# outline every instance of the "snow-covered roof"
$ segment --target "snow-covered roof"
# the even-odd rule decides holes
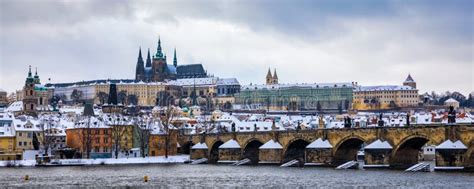
[[[198,143],[194,145],[190,148],[193,149],[208,149],[208,147],[206,143]]]
[[[217,85],[240,85],[240,84],[236,78],[219,78],[217,81]]]
[[[191,78],[179,79],[171,81],[169,81],[169,84],[172,84],[180,86],[189,86],[198,85],[196,86],[203,85],[214,85],[216,84],[218,79],[214,77],[209,77],[205,78]]]
[[[242,86],[241,90],[258,90],[262,89],[273,90],[291,88],[352,88],[352,84],[350,83],[303,83],[301,84],[286,84],[266,85],[250,85]]]
[[[318,138],[318,139],[314,141],[307,146],[306,147],[306,148],[311,149],[333,148],[333,147],[329,142],[328,140],[324,140],[320,138]]]
[[[239,144],[238,144],[236,140],[232,139],[219,146],[219,149],[234,149],[238,148],[239,149],[241,148]]]
[[[355,88],[355,92],[373,91],[392,91],[409,90],[416,90],[409,86],[391,85],[382,85],[378,86],[359,86]]]
[[[276,142],[272,139],[270,140],[258,148],[261,149],[283,149],[282,145],[278,142]]]
[[[7,92],[1,88],[0,87],[0,92]]]
[[[458,101],[452,98],[449,98],[449,99],[444,102],[446,103],[458,103]]]
[[[436,149],[467,149],[467,148],[461,141],[457,140],[456,142],[453,142],[449,139],[437,146],[436,145]]]
[[[6,112],[16,112],[23,111],[23,102],[21,101],[16,101],[14,102],[8,106],[8,109],[7,107]]]
[[[379,139],[377,139],[377,140],[366,146],[365,149],[392,149],[392,146],[386,141],[382,141]]]

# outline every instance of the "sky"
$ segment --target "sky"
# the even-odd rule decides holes
[[[0,88],[12,92],[22,88],[30,65],[38,70],[42,82],[71,82],[98,79],[134,79],[139,46],[145,54],[148,48],[155,54],[158,37],[160,37],[164,51],[168,56],[168,63],[172,63],[173,48],[177,49],[178,64],[202,63],[209,74],[223,78],[236,77],[242,85],[263,84],[268,69],[276,69],[280,83],[302,83],[355,82],[362,85],[400,85],[410,73],[421,93],[435,91],[458,91],[466,95],[474,90],[473,0],[427,0],[401,1],[362,0],[358,1],[340,0],[323,1],[311,0],[283,1],[277,0],[229,1],[130,1],[124,0],[100,1],[0,0]]]

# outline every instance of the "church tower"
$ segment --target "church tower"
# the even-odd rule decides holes
[[[34,78],[31,71],[31,67],[30,65],[28,75],[26,79],[25,84],[23,88],[23,96],[24,94],[23,101],[23,111],[28,114],[35,114],[37,105],[37,101],[35,89],[35,82],[39,81],[39,77],[36,72],[36,74]]]
[[[165,73],[167,65],[164,53],[162,51],[161,43],[161,39],[159,38],[158,42],[157,51],[152,61],[152,69],[151,81],[163,81],[165,78]]]
[[[413,88],[414,89],[416,89],[416,83],[413,79],[410,74],[409,74],[404,82],[403,81],[403,86],[409,86]]]
[[[266,77],[266,85],[272,85],[273,81],[273,79],[270,68],[269,67]]]
[[[272,80],[272,84],[276,85],[277,83],[278,85],[278,78],[277,73],[275,68]]]
[[[135,80],[142,80],[146,79],[143,77],[145,76],[144,63],[142,56],[141,50],[141,46],[139,49],[139,51],[138,58],[136,68],[136,76]]]

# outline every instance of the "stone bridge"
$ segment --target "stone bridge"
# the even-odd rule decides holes
[[[440,125],[423,126],[415,125],[408,127],[381,127],[337,129],[321,129],[311,130],[289,131],[248,132],[194,135],[179,135],[178,140],[182,153],[190,153],[192,159],[208,158],[209,163],[224,162],[234,162],[248,157],[254,163],[272,163],[279,164],[296,159],[308,165],[317,165],[336,166],[348,161],[356,160],[358,153],[361,148],[378,140],[388,143],[390,147],[365,151],[364,159],[366,165],[380,165],[395,168],[406,168],[418,162],[421,148],[426,144],[437,146],[448,140],[455,141],[460,141],[468,148],[440,153],[436,149],[436,162],[437,166],[474,168],[474,124]],[[324,147],[311,149],[306,146],[318,139],[329,142],[329,147]],[[218,147],[230,140],[235,140],[239,146],[220,148]],[[276,141],[268,148],[259,148],[271,140]],[[191,147],[199,143],[205,144],[195,148]]]

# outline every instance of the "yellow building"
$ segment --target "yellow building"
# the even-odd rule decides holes
[[[387,109],[407,107],[416,107],[419,103],[419,96],[418,91],[415,87],[416,87],[416,81],[415,83],[409,74],[402,86],[396,85],[372,86],[358,86],[354,89],[353,102],[353,109],[358,110],[364,110]]]
[[[41,149],[43,140],[43,134],[41,126],[37,123],[29,120],[23,121],[20,119],[15,119],[13,123],[14,123],[15,137],[16,135],[15,147],[16,151],[21,152],[25,151],[26,150],[37,150]]]
[[[15,141],[16,141],[15,135],[15,131],[13,128],[13,116],[12,114],[4,113],[0,113],[0,160],[10,160],[21,159],[21,154],[16,151]]]

